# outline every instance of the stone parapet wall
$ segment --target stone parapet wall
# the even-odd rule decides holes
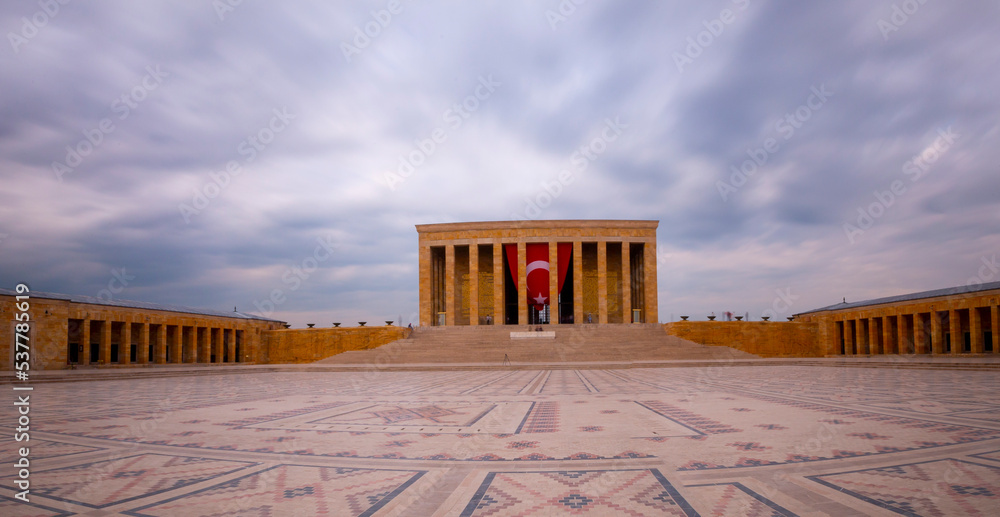
[[[378,327],[351,327],[273,330],[264,332],[263,339],[265,343],[266,358],[263,362],[272,364],[309,363],[348,351],[372,349],[409,336],[411,330],[405,327],[391,326],[382,326]]]
[[[731,321],[682,321],[662,325],[667,334],[701,344],[713,346],[727,346],[762,357],[821,357],[825,354],[818,337],[819,325],[811,322],[753,322]]]

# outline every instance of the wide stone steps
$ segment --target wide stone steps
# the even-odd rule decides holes
[[[539,333],[532,332],[537,327],[513,326],[475,327],[435,327],[415,329],[409,338],[393,342],[376,349],[346,352],[317,362],[323,364],[416,364],[501,363],[508,361],[515,363],[610,362],[687,360],[716,360],[749,359],[757,357],[728,347],[706,346],[668,335],[659,325],[569,325],[552,326],[544,325]],[[511,332],[527,332],[528,338],[511,338]],[[554,333],[554,337],[541,337]]]

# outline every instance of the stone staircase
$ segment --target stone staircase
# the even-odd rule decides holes
[[[727,347],[703,345],[668,335],[659,324],[591,325],[542,325],[543,332],[526,332],[537,327],[519,326],[444,327],[419,327],[406,339],[398,340],[375,349],[340,353],[312,364],[471,364],[478,363],[501,364],[507,358],[512,363],[644,362],[650,361],[754,359],[758,356]],[[511,332],[523,333],[525,338],[512,338]]]

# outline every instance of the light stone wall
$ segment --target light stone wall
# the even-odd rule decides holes
[[[679,337],[696,343],[713,346],[727,346],[763,357],[822,357],[824,353],[818,338],[819,325],[814,322],[756,322],[734,321],[680,321],[663,325],[667,334]]]
[[[341,353],[354,350],[365,350],[375,348],[399,339],[404,339],[409,336],[410,328],[395,326],[385,326],[369,327],[350,327],[272,330],[265,333],[269,364],[296,363],[309,363]]]

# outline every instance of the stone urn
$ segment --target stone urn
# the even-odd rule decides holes
[[[794,320],[794,317],[787,317],[786,319],[790,322]]]
[[[386,326],[390,326],[392,325],[394,320],[385,320]]]
[[[770,317],[771,316],[762,316],[761,319],[766,322],[767,321],[769,321]]]
[[[683,321],[687,321],[689,317],[690,316],[680,316],[680,317]]]
[[[743,317],[744,316],[735,316],[735,319],[738,321],[742,321]]]
[[[285,329],[288,329],[292,326],[289,324],[283,324],[283,325]]]
[[[340,326],[341,323],[339,322],[333,322],[333,325],[335,328]]]
[[[311,329],[312,328],[314,328],[315,324],[313,323],[307,323],[307,327]]]
[[[365,321],[359,321],[359,326],[363,327],[365,326],[367,322]]]
[[[712,315],[707,317],[709,321],[714,321],[716,318],[716,316]]]

